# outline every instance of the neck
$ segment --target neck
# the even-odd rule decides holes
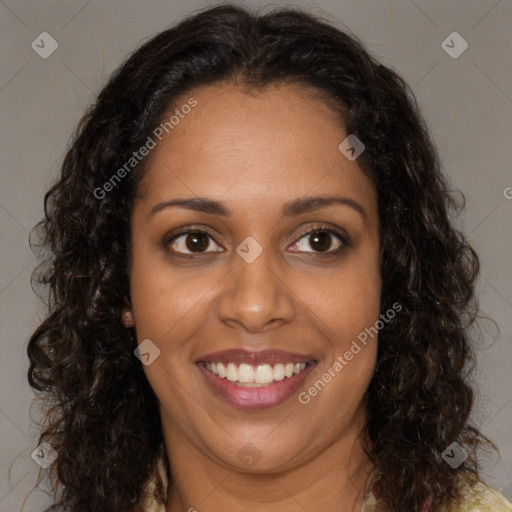
[[[224,512],[228,510],[246,510],[250,512],[299,512],[321,510],[325,512],[360,512],[363,504],[364,491],[372,466],[362,447],[359,436],[355,432],[336,439],[313,458],[297,466],[279,472],[247,472],[228,466],[199,450],[176,431],[164,429],[167,453],[173,455],[169,457],[172,481],[168,488],[166,512],[204,512]]]

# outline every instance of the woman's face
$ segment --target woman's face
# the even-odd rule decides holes
[[[192,97],[198,102],[193,108],[180,110],[179,120],[154,149],[134,206],[131,222],[132,238],[131,299],[139,344],[144,341],[145,373],[159,400],[166,443],[176,455],[245,471],[287,470],[312,458],[329,446],[355,436],[364,424],[363,397],[373,374],[377,349],[376,337],[363,344],[357,336],[378,321],[381,282],[379,268],[379,229],[376,190],[355,161],[349,160],[337,146],[348,136],[338,118],[310,89],[297,85],[280,85],[252,98],[233,85],[219,85],[196,89],[177,103],[177,110]],[[228,375],[222,379],[222,367],[205,363],[222,363]],[[198,228],[210,234],[193,234]]]

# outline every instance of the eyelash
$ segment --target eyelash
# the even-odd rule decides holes
[[[342,245],[333,251],[329,250],[325,252],[307,252],[307,254],[311,254],[317,256],[331,256],[339,254],[350,246],[350,241],[348,236],[344,233],[328,225],[321,224],[300,233],[296,241],[300,240],[307,235],[326,232],[338,238]],[[182,227],[179,231],[171,233],[165,236],[163,240],[163,245],[165,249],[176,239],[185,234],[201,234],[211,237],[216,244],[220,246],[215,239],[215,234],[206,228],[193,226]],[[187,253],[183,253],[175,252],[171,254],[184,258],[193,259],[209,252]],[[217,253],[222,251],[213,251]],[[296,251],[300,253],[301,251]]]

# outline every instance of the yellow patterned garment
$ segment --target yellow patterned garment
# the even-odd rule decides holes
[[[512,512],[512,504],[499,492],[481,482],[471,486],[468,479],[460,476],[459,483],[464,501],[455,510],[452,506],[444,512]],[[154,489],[154,479],[147,485],[146,492],[148,497],[144,505],[144,512],[165,512],[165,505],[157,503],[152,497]],[[370,492],[360,512],[374,512],[377,501],[374,494]],[[165,486],[167,486],[167,479],[163,461],[161,458],[158,462],[158,470],[161,476]]]
[[[453,507],[444,508],[442,512],[512,512],[512,504],[500,493],[482,482],[478,482],[472,486],[469,479],[459,473],[458,484],[461,491],[462,501],[457,507]],[[360,512],[374,512],[376,507],[377,500],[374,494],[370,492]],[[425,512],[429,512],[427,507]],[[155,511],[159,511],[158,507]]]

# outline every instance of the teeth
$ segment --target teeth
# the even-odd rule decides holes
[[[254,382],[255,372],[254,367],[250,365],[246,364],[240,364],[240,365],[238,369],[238,381],[242,383],[249,383]]]
[[[233,363],[229,363],[227,366],[226,371],[226,379],[233,382],[238,380],[238,372],[236,367]]]
[[[263,364],[255,366],[244,363],[238,364],[229,362],[226,366],[222,363],[206,363],[206,368],[212,373],[228,380],[247,387],[255,387],[272,383],[274,381],[280,381],[298,374],[306,368],[306,363],[288,363],[284,364],[280,363],[274,365],[273,367],[269,364]]]
[[[273,372],[272,368],[268,363],[263,365],[258,365],[256,369],[255,375],[254,382],[262,384],[267,384],[273,381]]]
[[[285,378],[285,374],[284,365],[282,364],[277,364],[274,366],[273,373],[273,380],[277,381],[281,381]]]

